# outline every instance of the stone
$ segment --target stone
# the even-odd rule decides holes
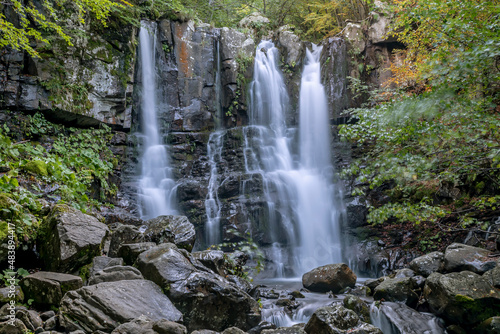
[[[416,273],[425,277],[427,277],[434,272],[442,272],[444,268],[444,253],[435,251],[437,252],[432,252],[422,256],[416,258],[411,261],[409,265],[412,270]]]
[[[362,321],[366,322],[370,322],[370,310],[367,304],[360,297],[348,294],[349,295],[345,295],[345,297],[343,300],[343,306],[347,308],[348,309],[353,310],[359,317]]]
[[[112,232],[108,255],[110,257],[118,257],[118,252],[120,247],[124,244],[141,243],[145,241],[144,234],[140,232],[139,228],[135,226],[131,225],[121,225]]]
[[[187,330],[185,326],[175,322],[169,321],[165,319],[154,321],[146,316],[143,315],[129,322],[122,324],[113,330],[111,334],[187,334]]]
[[[500,333],[500,316],[496,316],[485,320],[481,324],[474,328],[475,333],[482,334],[496,334]]]
[[[373,325],[381,329],[385,333],[394,333],[417,334],[425,333],[440,334],[445,334],[444,325],[441,320],[432,314],[419,312],[401,303],[387,302],[377,302],[372,304],[371,309],[371,321]]]
[[[469,325],[481,322],[493,316],[500,314],[500,291],[496,288],[486,279],[470,271],[464,271],[446,274],[434,273],[427,278],[424,289],[424,296],[427,301],[432,312],[446,320],[452,323]]]
[[[34,331],[41,327],[43,323],[42,319],[40,317],[36,311],[30,310],[21,309],[17,309],[15,315],[16,319],[18,319],[22,321],[27,328],[29,330]]]
[[[43,321],[47,321],[50,318],[54,317],[57,314],[52,310],[48,311],[47,311],[40,314],[40,316]]]
[[[249,294],[252,288],[252,285],[245,279],[239,276],[235,275],[227,275],[225,276],[228,281],[234,284],[240,289],[244,291]]]
[[[47,270],[52,271],[72,272],[85,265],[91,262],[94,257],[100,255],[104,240],[109,231],[106,225],[94,218],[66,205],[56,205],[47,217],[42,224],[40,236],[38,240],[38,248],[40,251],[40,256],[44,263]]]
[[[156,321],[153,325],[152,329],[153,329],[159,334],[187,334],[187,329],[185,326],[175,322],[166,320],[167,319],[163,319]]]
[[[231,327],[226,329],[220,334],[247,334],[244,331],[236,327]]]
[[[374,44],[383,43],[388,43],[397,42],[397,36],[390,34],[391,18],[381,13],[373,13],[374,20],[373,21],[368,29],[368,37],[370,41]]]
[[[12,325],[10,321],[1,322],[0,325],[0,333],[3,334],[24,334],[28,332],[28,329],[21,320],[16,318],[15,320],[14,318],[14,324]]]
[[[415,276],[415,272],[413,270],[406,268],[402,268],[404,269],[399,269],[394,272],[394,275],[391,275],[391,277],[396,278],[404,278],[409,277],[407,278],[413,277]]]
[[[53,330],[57,328],[59,324],[58,316],[54,316],[56,315],[53,316],[45,321],[43,325],[43,329],[47,331]]]
[[[51,305],[58,306],[65,293],[69,291],[78,289],[83,286],[83,280],[78,276],[53,272],[45,272],[41,271],[24,277],[19,283],[25,294],[26,300],[33,299],[34,303],[40,305]]]
[[[444,271],[447,272],[470,271],[480,274],[482,274],[489,270],[493,269],[497,265],[496,260],[488,257],[490,251],[480,248],[457,243],[454,243],[446,248],[444,256]]]
[[[282,327],[275,329],[267,329],[262,331],[261,334],[306,334],[306,331],[302,328],[298,326],[295,326],[291,327]]]
[[[206,251],[192,252],[192,256],[199,261],[204,265],[215,273],[221,275],[225,275],[225,260],[223,251],[213,250],[204,250]]]
[[[146,241],[151,241],[159,244],[161,243],[172,242],[178,246],[176,247],[187,249],[185,250],[191,251],[195,241],[195,229],[193,224],[191,224],[186,216],[164,215],[166,216],[160,216],[145,222],[148,227],[144,233]],[[175,237],[171,240],[170,232]],[[165,236],[162,234],[169,231]]]
[[[500,266],[497,265],[496,267],[491,270],[490,270],[485,273],[484,273],[482,277],[485,279],[496,288],[499,289],[500,289]]]
[[[359,54],[365,51],[366,43],[364,33],[362,28],[360,24],[351,22],[348,22],[345,27],[343,31],[344,37],[350,42],[353,47],[355,54]],[[363,220],[357,220],[359,219],[354,220],[357,226],[361,226],[366,224],[366,214],[365,212]],[[349,216],[349,210],[348,213]]]
[[[289,67],[293,68],[301,62],[304,56],[305,52],[305,45],[297,35],[290,31],[286,30],[280,30],[278,34],[278,38],[279,46],[283,47],[285,51],[284,53],[285,57],[285,62]]]
[[[93,259],[92,266],[90,270],[90,276],[92,277],[96,273],[103,270],[108,267],[116,266],[120,266],[124,264],[124,262],[122,258],[113,258],[105,256],[98,256]]]
[[[270,22],[270,20],[262,15],[258,12],[253,12],[253,13],[246,17],[241,20],[238,24],[238,26],[242,27],[259,28],[268,25]]]
[[[99,330],[110,332],[121,324],[132,320],[144,314],[153,320],[165,319],[170,321],[179,322],[183,319],[182,314],[163,293],[160,287],[148,280],[124,280],[115,282],[106,282],[84,287],[66,294],[61,302],[60,312],[61,316],[60,320],[62,325],[68,330],[82,330],[89,332]]]
[[[9,297],[12,291],[10,287],[3,287],[5,288],[0,288],[0,303],[9,303],[12,298]],[[22,290],[19,286],[15,286],[14,290],[14,300],[17,302],[22,302],[24,299],[24,294]]]
[[[139,270],[133,267],[129,266],[112,266],[104,269],[100,271],[95,273],[88,281],[88,285],[92,285],[104,282],[111,282],[123,280],[136,280],[138,279],[142,281],[143,277]]]
[[[313,314],[307,323],[304,329],[306,333],[310,334],[323,333],[341,333],[358,325],[359,321],[359,318],[354,311],[350,310],[339,304],[335,304],[335,305],[318,308]]]
[[[120,245],[117,256],[121,257],[126,264],[130,265],[134,264],[139,254],[156,246],[156,243],[152,242],[140,242],[142,243],[124,244]]]
[[[377,286],[374,290],[373,298],[376,300],[382,300],[396,302],[402,302],[409,306],[412,306],[416,304],[418,300],[418,294],[414,290],[416,287],[413,280],[407,276],[403,278],[390,278],[385,280]]]
[[[305,288],[311,291],[318,292],[325,292],[332,291],[333,293],[337,293],[347,287],[354,287],[357,279],[357,277],[346,264],[341,263],[337,264],[328,265],[316,268],[304,274],[302,278],[302,283]]]
[[[229,326],[234,326],[244,329],[248,329],[255,326],[260,320],[259,304],[245,292],[241,290],[235,285],[205,267],[188,253],[171,243],[160,245],[140,254],[137,260],[136,265],[146,279],[149,279],[161,286],[165,292],[184,315],[184,321],[189,331],[200,329],[208,329],[220,331]]]
[[[262,321],[256,326],[248,331],[249,334],[260,334],[265,330],[270,330],[277,329],[276,325],[272,323],[266,321]]]

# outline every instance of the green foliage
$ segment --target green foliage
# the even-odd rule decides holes
[[[2,282],[4,286],[8,286],[13,285],[17,286],[20,280],[25,277],[29,275],[28,271],[22,268],[18,268],[17,271],[15,271],[8,269],[3,270],[2,274],[0,274],[0,282]]]
[[[253,57],[249,57],[239,53],[235,60],[238,64],[237,77],[237,88],[235,93],[235,97],[225,114],[228,118],[229,117],[233,116],[233,112],[237,110],[239,106],[239,101],[242,94],[243,89],[247,88],[248,80],[246,76],[247,69],[253,64]]]

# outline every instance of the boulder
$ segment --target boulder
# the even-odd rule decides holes
[[[220,334],[247,334],[244,331],[236,327],[231,327],[226,329]]]
[[[291,68],[293,68],[300,63],[305,53],[305,45],[297,35],[290,31],[285,29],[279,29],[278,39],[279,45],[283,47],[285,50],[284,54],[286,58],[285,59],[286,64]]]
[[[152,242],[140,242],[142,243],[123,244],[119,247],[117,256],[121,257],[126,264],[130,265],[134,264],[139,254],[156,246],[156,243]]]
[[[347,308],[348,309],[353,310],[359,317],[362,321],[366,322],[370,322],[370,310],[368,306],[365,301],[363,301],[360,297],[348,294],[349,295],[345,295],[345,297],[343,300],[343,306]]]
[[[138,227],[131,225],[121,225],[112,232],[108,255],[110,257],[118,257],[118,252],[121,245],[125,244],[140,243],[145,241],[144,234],[140,231]]]
[[[469,325],[481,322],[489,318],[500,314],[500,291],[496,288],[486,279],[470,271],[462,271],[464,272],[446,274],[434,273],[427,278],[424,289],[424,296],[429,304],[431,311],[436,314],[453,323]]]
[[[16,318],[12,325],[10,321],[0,322],[0,333],[5,334],[22,334],[29,333],[29,330],[21,320]]]
[[[194,258],[198,260],[204,265],[215,273],[221,275],[225,275],[225,260],[223,251],[213,250],[204,250],[206,251],[193,252],[192,255]]]
[[[40,256],[44,263],[47,270],[51,271],[72,272],[81,267],[91,262],[94,257],[100,255],[104,240],[109,231],[106,225],[100,222],[95,218],[66,205],[56,205],[42,224],[41,232],[38,241],[38,248],[40,252]]]
[[[357,277],[346,264],[341,263],[339,264],[332,264],[316,268],[304,274],[302,278],[302,283],[305,288],[311,291],[318,292],[325,292],[332,291],[333,293],[337,293],[347,287],[354,287],[357,279]]]
[[[495,334],[500,333],[500,316],[495,316],[484,321],[478,326],[474,328],[474,332],[480,334]]]
[[[353,47],[355,53],[357,54],[361,53],[365,50],[366,44],[365,38],[362,26],[358,23],[348,22],[343,32],[345,38],[350,42]],[[348,213],[348,222],[353,222],[355,223],[349,226],[356,226],[354,227],[366,225],[366,220],[367,208],[364,206],[365,211],[362,219],[357,219],[358,217],[357,215],[355,220],[349,218],[350,213],[349,206],[347,207]]]
[[[69,291],[78,289],[83,286],[83,280],[78,276],[53,272],[43,272],[41,271],[27,276],[20,281],[20,284],[27,300],[33,299],[34,303],[40,305],[51,305],[58,306],[65,293]]]
[[[60,322],[68,330],[82,330],[89,332],[100,330],[110,332],[121,324],[132,320],[145,314],[154,321],[164,319],[176,322],[182,321],[182,314],[163,293],[160,287],[148,280],[123,280],[115,282],[106,282],[84,287],[77,290],[68,292],[61,301],[60,313],[61,315]]]
[[[160,245],[140,254],[137,260],[136,265],[145,277],[160,285],[177,307],[183,312],[186,325],[190,331],[198,329],[208,329],[220,331],[229,326],[234,326],[244,329],[248,329],[256,325],[260,320],[258,303],[234,284],[209,270],[184,250],[177,248],[174,244],[168,243]]]
[[[8,296],[10,295],[12,291],[10,287],[8,285],[7,287],[1,288],[0,289],[0,303],[9,303],[12,298]],[[14,293],[14,300],[17,302],[22,302],[24,299],[24,294],[22,290],[19,286],[15,286]]]
[[[381,13],[377,13],[373,12],[372,14],[373,20],[368,30],[368,37],[373,44],[382,43],[386,43],[397,42],[397,36],[390,34],[391,17],[385,15]]]
[[[313,314],[304,328],[305,332],[309,334],[326,333],[357,333],[382,334],[382,331],[376,327],[360,321],[359,318],[354,311],[350,310],[339,304],[334,304],[334,305],[318,308]]]
[[[377,286],[374,290],[373,298],[376,300],[382,300],[396,302],[402,302],[410,306],[414,305],[417,303],[419,296],[414,290],[417,286],[412,278],[405,277],[403,278],[390,278],[385,280]]]
[[[138,279],[142,280],[143,277],[139,270],[133,267],[129,266],[112,266],[104,269],[100,271],[95,273],[88,281],[88,285],[92,285],[104,282],[111,282],[123,280],[134,280]]]
[[[155,321],[143,315],[129,322],[122,324],[113,330],[110,334],[187,334],[187,330],[185,326],[174,322],[163,319]]]
[[[496,260],[488,257],[490,252],[484,249],[480,248],[457,243],[454,243],[446,248],[444,256],[444,271],[447,272],[470,271],[480,274],[482,274],[489,270],[493,269],[497,265]]]
[[[414,259],[409,264],[410,268],[416,273],[425,277],[426,277],[435,272],[442,272],[444,268],[444,253],[435,251],[437,252],[432,252]]]
[[[262,331],[261,334],[306,334],[305,330],[302,327],[298,326],[294,326],[290,327],[282,327],[275,329],[267,329]]]
[[[241,20],[238,24],[240,27],[259,28],[265,26],[267,26],[270,22],[270,20],[262,15],[258,12],[253,12],[253,13],[246,17]]]
[[[178,246],[176,247],[187,249],[185,250],[191,251],[195,241],[195,230],[194,225],[190,223],[187,217],[183,216],[166,215],[164,216],[160,216],[145,222],[148,227],[144,233],[147,241],[158,243],[156,244],[163,243],[172,242]],[[175,237],[171,240],[170,233]],[[167,233],[167,231],[171,232]]]
[[[394,333],[417,334],[425,333],[440,334],[446,333],[441,320],[435,316],[427,313],[421,313],[401,303],[385,302],[374,302],[371,307],[371,319],[372,324],[381,329],[383,333]]]
[[[108,267],[116,266],[120,266],[124,264],[124,262],[122,258],[113,258],[105,256],[98,256],[93,259],[91,268],[90,269],[90,278],[98,272]]]
[[[485,279],[496,288],[500,289],[500,266],[497,265],[496,267],[489,271],[483,274],[483,278]]]

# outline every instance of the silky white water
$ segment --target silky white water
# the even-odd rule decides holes
[[[328,111],[325,93],[320,81],[319,48],[312,53],[308,51],[301,84],[300,101],[300,122],[298,134],[298,147],[296,144],[297,130],[286,125],[286,116],[290,111],[288,93],[277,63],[279,52],[271,41],[262,41],[257,48],[254,69],[254,78],[250,86],[250,125],[244,129],[246,173],[259,173],[263,178],[265,200],[267,204],[269,233],[273,244],[269,255],[274,263],[274,277],[300,275],[309,270],[321,265],[341,262],[339,231],[340,210],[334,200],[334,191],[330,149],[330,135]],[[289,263],[282,263],[283,259],[289,259]],[[287,275],[284,266],[289,268]]]
[[[156,91],[155,51],[156,45],[156,23],[142,21],[139,36],[140,59],[142,72],[141,95],[140,109],[142,116],[142,133],[141,138],[143,138],[141,164],[141,174],[138,188],[138,200],[141,219],[150,219],[162,215],[176,214],[175,204],[176,200],[175,183],[173,179],[168,157],[167,147],[163,143],[163,137],[159,130],[157,110]]]

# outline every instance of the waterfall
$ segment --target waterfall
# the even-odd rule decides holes
[[[264,196],[269,214],[269,231],[273,246],[270,254],[276,269],[274,275],[278,277],[285,275],[284,264],[289,267],[289,275],[298,275],[318,266],[341,261],[339,230],[339,221],[340,211],[334,201],[335,188],[332,183],[333,172],[331,163],[330,146],[329,119],[325,93],[320,81],[319,48],[312,52],[307,51],[307,63],[304,69],[301,85],[300,101],[299,153],[294,145],[297,135],[296,129],[286,126],[286,117],[289,112],[289,99],[284,81],[278,67],[278,50],[271,41],[262,41],[257,48],[254,69],[254,78],[250,86],[250,125],[244,129],[244,151],[246,173],[260,173],[264,184]],[[284,259],[288,259],[288,263],[283,263]],[[284,252],[288,252],[287,256],[283,256]]]
[[[142,71],[141,82],[142,91],[141,96],[140,110],[142,115],[142,133],[141,137],[143,141],[141,163],[142,170],[139,183],[138,200],[141,219],[150,219],[162,215],[176,214],[175,204],[176,200],[175,182],[173,179],[168,157],[167,147],[163,143],[163,137],[159,129],[156,98],[156,68],[155,64],[156,36],[156,23],[142,21],[139,36],[140,62]]]

